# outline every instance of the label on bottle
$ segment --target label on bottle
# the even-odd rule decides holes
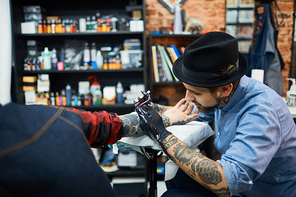
[[[288,106],[294,106],[292,107],[296,106],[296,95],[294,94],[290,94],[289,96],[288,94],[287,103]]]

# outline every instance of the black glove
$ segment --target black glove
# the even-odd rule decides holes
[[[162,117],[158,114],[156,110],[148,104],[145,104],[141,106],[136,106],[136,111],[138,114],[142,122],[141,124],[143,124],[144,121],[147,124],[148,128],[149,129],[145,129],[145,126],[141,126],[151,139],[158,142],[162,142],[167,136],[171,134],[171,132],[167,131],[163,123]]]

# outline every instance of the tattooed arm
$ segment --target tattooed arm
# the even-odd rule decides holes
[[[122,122],[123,132],[123,136],[126,137],[136,137],[144,135],[144,133],[140,126],[140,120],[137,114],[138,113],[133,112],[132,113],[125,115],[119,116],[119,117]]]
[[[185,144],[173,135],[172,134],[163,139],[162,143],[169,157],[187,174],[193,179],[199,183],[219,196],[223,197],[230,196],[229,188],[226,181],[222,167],[216,162],[206,157],[190,148]]]
[[[185,99],[181,99],[174,107],[170,106],[165,106],[153,103],[153,107],[162,117],[164,124],[165,128],[166,127],[174,125],[183,125],[193,120],[198,117],[198,113],[193,113],[195,114],[190,115],[194,107],[192,104],[188,109],[189,103],[190,102],[186,102],[182,108],[180,108],[181,106],[185,101]],[[119,116],[123,123],[124,134],[122,135],[125,137],[135,137],[140,136],[145,134],[143,130],[141,129],[140,124],[140,120],[137,114],[138,113],[133,112],[132,113],[125,115]]]

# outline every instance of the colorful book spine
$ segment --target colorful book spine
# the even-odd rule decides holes
[[[162,59],[162,64],[163,72],[167,80],[165,81],[173,81],[173,78],[167,64],[167,62],[164,55],[164,51],[163,51],[161,46],[159,45],[157,45],[159,52],[160,50],[161,61]]]
[[[165,75],[163,70],[163,66],[162,61],[161,54],[157,47],[156,48],[156,55],[157,59],[158,71],[159,80],[160,82],[167,81],[167,79]]]
[[[155,82],[159,82],[159,77],[158,68],[157,57],[156,46],[151,46],[152,56],[152,64],[153,68],[154,80]]]

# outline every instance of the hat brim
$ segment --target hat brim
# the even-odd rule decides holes
[[[180,81],[193,86],[209,88],[207,87],[217,87],[225,85],[233,82],[239,79],[246,73],[247,69],[247,61],[244,55],[240,53],[239,54],[239,67],[235,74],[230,77],[226,79],[222,79],[217,81],[206,81],[202,82],[193,80],[188,78],[184,75],[182,71],[183,63],[183,56],[180,56],[175,62],[173,66],[173,70],[174,74]]]

